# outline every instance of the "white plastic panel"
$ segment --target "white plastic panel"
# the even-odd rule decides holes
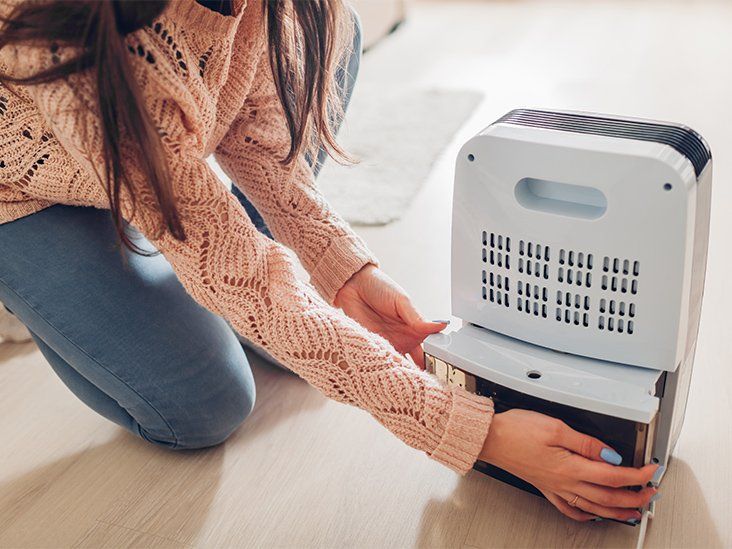
[[[674,371],[683,359],[687,330],[697,184],[691,162],[670,147],[655,143],[502,124],[496,124],[467,142],[458,157],[453,205],[452,264],[453,314],[467,321],[534,344],[569,353],[658,370]]]
[[[425,352],[476,376],[535,397],[607,415],[650,424],[658,411],[659,399],[653,395],[657,381],[663,373],[656,370],[620,365],[598,360],[569,355],[541,347],[527,344],[482,328],[467,324],[455,332],[429,336],[425,342]],[[535,379],[528,376],[528,372],[539,372],[541,376]]]

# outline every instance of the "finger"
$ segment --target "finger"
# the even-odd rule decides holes
[[[402,296],[396,302],[398,315],[404,322],[417,332],[421,334],[427,335],[440,332],[447,326],[447,323],[441,322],[432,322],[425,320],[422,316],[416,309],[408,297]]]
[[[624,522],[641,519],[641,513],[636,509],[607,507],[594,503],[581,496],[576,499],[576,508],[592,516],[597,516],[622,521]],[[559,496],[565,499],[565,501],[572,501],[576,495],[570,493],[560,492]]]
[[[408,353],[408,354],[419,368],[423,370],[425,369],[424,356],[424,352],[421,346],[417,346],[417,347]]]
[[[449,324],[449,321],[423,321],[423,323],[416,329],[420,331],[423,335],[427,336],[428,335],[442,332]]]
[[[596,485],[589,483],[580,483],[577,488],[577,493],[585,499],[599,505],[610,508],[618,508],[637,509],[647,506],[651,499],[659,491],[654,488],[645,488],[639,491],[634,491],[623,488],[610,488]]]
[[[584,512],[576,507],[571,506],[563,499],[554,493],[541,491],[550,503],[551,503],[564,515],[574,520],[584,522],[594,519],[595,515]]]
[[[396,303],[397,312],[400,318],[406,322],[410,326],[416,325],[420,323],[425,322],[423,318],[415,308],[408,297],[406,295],[402,295],[397,298]]]
[[[597,439],[579,432],[567,426],[567,429],[562,429],[559,444],[563,447],[590,460],[601,461],[615,465],[621,465],[622,457],[616,451]]]
[[[656,464],[650,464],[640,468],[614,466],[606,463],[591,461],[576,455],[576,462],[572,464],[576,469],[580,479],[594,484],[618,488],[632,486],[644,486],[652,479],[654,474],[658,467]]]

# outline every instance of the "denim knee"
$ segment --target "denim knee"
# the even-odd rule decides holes
[[[176,449],[195,449],[215,446],[226,441],[235,430],[241,426],[253,410],[255,402],[255,387],[253,383],[230,384],[223,395],[209,406],[205,411],[201,410],[201,416],[205,415],[205,421],[195,418],[191,423],[178,428],[176,432]]]
[[[176,407],[176,413],[163,418],[170,430],[170,436],[151,436],[150,431],[146,431],[143,425],[139,427],[140,435],[153,444],[172,449],[200,449],[218,445],[226,440],[247,418],[253,410],[256,397],[256,392],[253,378],[248,368],[243,375],[222,380],[212,392],[204,379],[199,387],[192,387],[192,393],[197,393],[197,388],[206,393],[205,399],[196,394],[192,394],[190,399],[181,398]]]

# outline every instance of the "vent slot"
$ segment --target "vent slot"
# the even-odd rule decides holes
[[[598,329],[611,332],[624,333],[631,335],[635,332],[635,325],[636,307],[635,303],[611,299],[601,298],[599,306]]]
[[[638,295],[638,280],[640,273],[640,262],[636,260],[632,261],[628,259],[615,258],[606,255],[603,260],[603,264],[602,268],[603,272],[601,284],[602,290],[623,294]]]
[[[495,233],[489,233],[483,230],[482,235],[482,261],[494,267],[510,269],[510,261],[511,241],[510,237]]]
[[[525,274],[546,280],[549,280],[549,264],[551,256],[551,252],[549,246],[544,246],[535,242],[520,240],[519,245],[518,272],[521,274]]]
[[[516,302],[518,311],[538,317],[547,318],[548,314],[548,289],[544,286],[542,286],[528,282],[519,280],[517,283],[517,297]]]
[[[592,288],[592,271],[594,263],[594,257],[592,253],[586,253],[573,250],[569,250],[561,249],[559,253],[559,262],[560,266],[557,271],[557,278],[558,282],[574,286]]]
[[[571,292],[558,290],[556,294],[555,320],[567,324],[572,324],[576,326],[589,327],[590,323],[589,315],[590,307],[590,298],[589,296]]]
[[[481,278],[482,283],[481,296],[483,300],[506,307],[510,307],[510,280],[506,273],[511,267],[510,253],[512,245],[510,237],[494,232],[482,231],[481,238],[482,247],[481,252],[482,260],[485,265]]]

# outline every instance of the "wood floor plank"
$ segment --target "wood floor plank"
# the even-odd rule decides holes
[[[136,472],[150,459],[153,453],[141,443],[131,440],[124,441],[115,436],[105,443],[90,446],[0,485],[0,514],[3,518],[0,528],[0,547],[45,547],[68,546],[78,539],[79,529],[84,530],[94,523],[102,510],[113,502],[118,491],[134,480]],[[132,438],[123,434],[124,439]]]
[[[113,525],[102,522],[96,522],[92,528],[87,532],[72,546],[76,549],[147,549],[176,549],[188,547],[179,542]]]
[[[96,415],[71,395],[68,390],[55,376],[33,344],[2,344],[0,354],[5,360],[0,361],[0,452],[0,547],[45,547],[71,544],[79,536],[77,528],[87,529],[105,504],[113,500],[116,492],[152,454],[149,448]]]
[[[183,459],[162,456],[137,472],[136,480],[102,516],[102,520],[142,532],[148,532],[195,546],[354,546],[362,543],[382,547],[403,545],[404,533],[411,532],[413,545],[419,543],[420,515],[405,513],[399,521],[392,521],[386,509],[406,509],[434,492],[442,495],[428,505],[436,515],[449,514],[452,526],[440,534],[456,546],[463,542],[474,510],[453,498],[450,479],[455,475],[399,443],[363,412],[327,400],[292,374],[262,366],[254,371],[259,389],[259,403],[251,420],[224,446]],[[413,463],[412,471],[402,471],[390,465],[396,455]],[[339,432],[338,437],[322,441],[320,432]]]

